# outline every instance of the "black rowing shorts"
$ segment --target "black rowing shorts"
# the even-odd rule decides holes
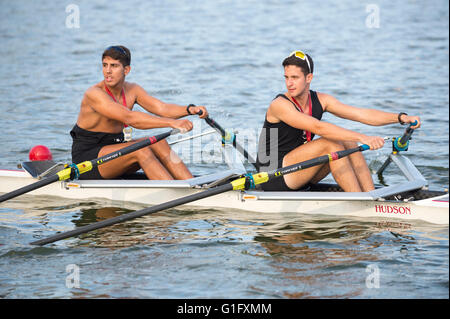
[[[78,164],[85,161],[89,161],[98,158],[99,151],[106,145],[116,144],[124,142],[124,136],[123,132],[119,133],[113,133],[93,132],[81,128],[76,124],[70,132],[73,140],[72,149],[72,163]],[[99,172],[97,167],[95,167],[90,171],[80,175],[79,179],[103,179]]]

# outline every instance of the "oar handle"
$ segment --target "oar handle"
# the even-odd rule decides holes
[[[405,151],[408,149],[409,145],[409,141],[411,138],[412,133],[413,135],[414,129],[411,127],[418,124],[416,120],[415,122],[411,123],[406,129],[404,134],[400,137],[398,137],[394,140],[393,145],[394,151]]]

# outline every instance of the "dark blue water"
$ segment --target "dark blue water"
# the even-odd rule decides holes
[[[185,3],[176,1],[78,2],[79,28],[66,9],[67,4],[48,1],[15,1],[3,3],[0,13],[0,55],[4,64],[0,71],[0,91],[1,101],[0,168],[14,169],[18,163],[27,159],[30,148],[38,144],[48,145],[57,161],[69,162],[71,142],[68,133],[76,120],[82,95],[89,86],[102,80],[100,59],[103,49],[112,44],[123,44],[132,51],[132,70],[128,80],[139,84],[158,99],[185,105],[191,103],[206,105],[214,119],[226,128],[235,129],[249,140],[248,149],[253,155],[265,111],[272,98],[285,89],[281,61],[294,49],[307,50],[315,61],[315,72],[312,89],[331,94],[346,104],[420,115],[424,125],[415,133],[408,155],[427,179],[434,190],[448,188],[449,63],[448,28],[448,1],[408,1],[398,2],[380,1],[373,7],[351,1],[302,2],[298,1],[192,1]],[[347,218],[248,213],[228,211],[176,209],[40,248],[30,247],[29,241],[143,207],[135,204],[100,200],[86,202],[23,196],[0,205],[0,298],[402,298],[448,298],[448,227],[419,223],[388,223]],[[194,173],[209,173],[224,165],[217,154],[192,158],[193,151],[179,144],[176,148]],[[325,120],[368,134],[396,136],[402,133],[402,126],[371,127],[339,119],[327,113]],[[372,167],[378,165],[389,152],[389,146],[379,151],[365,154]],[[218,141],[206,139],[202,149],[214,148]],[[389,171],[385,179],[388,184],[395,180],[395,172]],[[196,130],[208,129],[202,121],[195,121]],[[72,280],[78,268],[78,285]],[[144,136],[146,132],[138,131],[136,136]]]

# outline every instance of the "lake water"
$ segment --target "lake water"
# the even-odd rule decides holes
[[[449,9],[447,1],[377,1],[376,5],[352,1],[129,1],[124,2],[96,1],[61,2],[20,0],[2,3],[0,14],[0,55],[4,61],[0,73],[1,118],[0,167],[10,169],[27,160],[30,147],[40,144],[48,145],[57,161],[70,162],[71,139],[68,133],[76,120],[81,99],[86,88],[101,80],[101,54],[108,45],[121,44],[131,49],[133,70],[127,79],[140,84],[152,95],[164,101],[186,105],[190,103],[207,106],[212,118],[226,128],[238,130],[247,140],[250,153],[256,154],[256,142],[268,105],[273,97],[284,90],[282,59],[295,49],[304,49],[314,58],[315,72],[312,89],[331,94],[348,104],[422,116],[423,125],[414,135],[407,155],[429,181],[431,189],[444,190],[449,185],[449,58],[448,33]],[[449,298],[449,264],[448,227],[417,222],[391,223],[349,218],[247,213],[232,211],[174,209],[44,247],[31,247],[28,242],[104,218],[143,208],[137,204],[99,200],[86,202],[46,197],[23,196],[0,204],[0,298],[7,298],[416,298]],[[215,162],[220,155],[192,157],[193,153],[180,144],[176,148],[195,174],[211,173],[225,164]],[[399,136],[405,128],[398,125],[372,127],[339,119],[327,113],[324,120],[370,135]],[[372,167],[380,164],[390,151],[387,145],[382,151],[365,152]],[[205,123],[193,119],[197,131],[209,129]],[[395,181],[395,172],[390,170],[385,178],[386,184]],[[205,139],[209,147],[219,140]],[[79,283],[73,280],[75,272],[79,274]],[[135,136],[150,134],[139,130]],[[378,282],[371,279],[373,274],[378,274]]]

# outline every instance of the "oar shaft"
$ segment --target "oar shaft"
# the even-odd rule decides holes
[[[76,165],[79,174],[82,174],[91,170],[95,167],[110,161],[121,156],[131,153],[146,146],[151,145],[171,135],[179,132],[178,128],[164,133],[150,137],[126,147],[93,160],[83,162]],[[54,175],[52,175],[36,182],[0,196],[0,203],[32,191],[50,184],[57,181],[63,181],[71,178],[72,173],[74,169],[73,167],[69,167],[60,171]]]
[[[256,162],[250,154],[234,139],[233,141],[233,145],[239,153],[240,152],[247,160],[249,162],[256,168]],[[208,116],[204,119],[209,125],[217,130],[221,135],[224,139],[229,135],[220,125]]]
[[[203,136],[211,134],[216,132],[215,130],[211,130],[211,131],[204,132],[196,135],[194,135],[184,138],[178,140],[172,141],[167,144],[172,145],[173,145],[178,143],[186,141]]]
[[[59,180],[59,176],[57,175],[53,175],[49,177],[38,181],[37,182],[23,187],[8,193],[4,194],[0,196],[0,202],[3,202],[21,195],[32,191],[39,188],[43,187]]]
[[[417,125],[417,120],[409,125],[405,131],[405,132],[401,137],[397,137],[394,141],[394,145],[393,146],[396,151],[405,151],[408,149],[409,141],[414,131],[414,129],[412,129],[412,126]]]
[[[408,127],[405,132],[403,136],[400,138],[399,142],[402,144],[404,144],[409,141],[414,131],[415,130],[410,127]]]
[[[197,193],[181,198],[157,205],[141,210],[115,217],[88,225],[77,228],[73,230],[42,239],[31,243],[33,245],[43,245],[64,239],[75,236],[101,228],[107,227],[112,225],[130,220],[171,208],[208,197],[223,193],[232,189],[232,185],[228,183],[208,190],[203,192]]]
[[[291,173],[301,170],[306,169],[311,167],[330,162],[330,161],[337,160],[344,157],[356,152],[367,150],[369,149],[369,146],[365,144],[351,149],[349,149],[335,152],[325,155],[309,160],[299,163],[277,169],[268,173],[269,174],[269,178],[282,176]]]
[[[89,161],[94,165],[92,166],[97,166],[105,163],[115,159],[121,156],[129,154],[147,146],[154,144],[166,138],[171,135],[178,133],[179,132],[178,128],[173,130],[150,137],[144,139],[119,150],[105,155],[99,158]]]

